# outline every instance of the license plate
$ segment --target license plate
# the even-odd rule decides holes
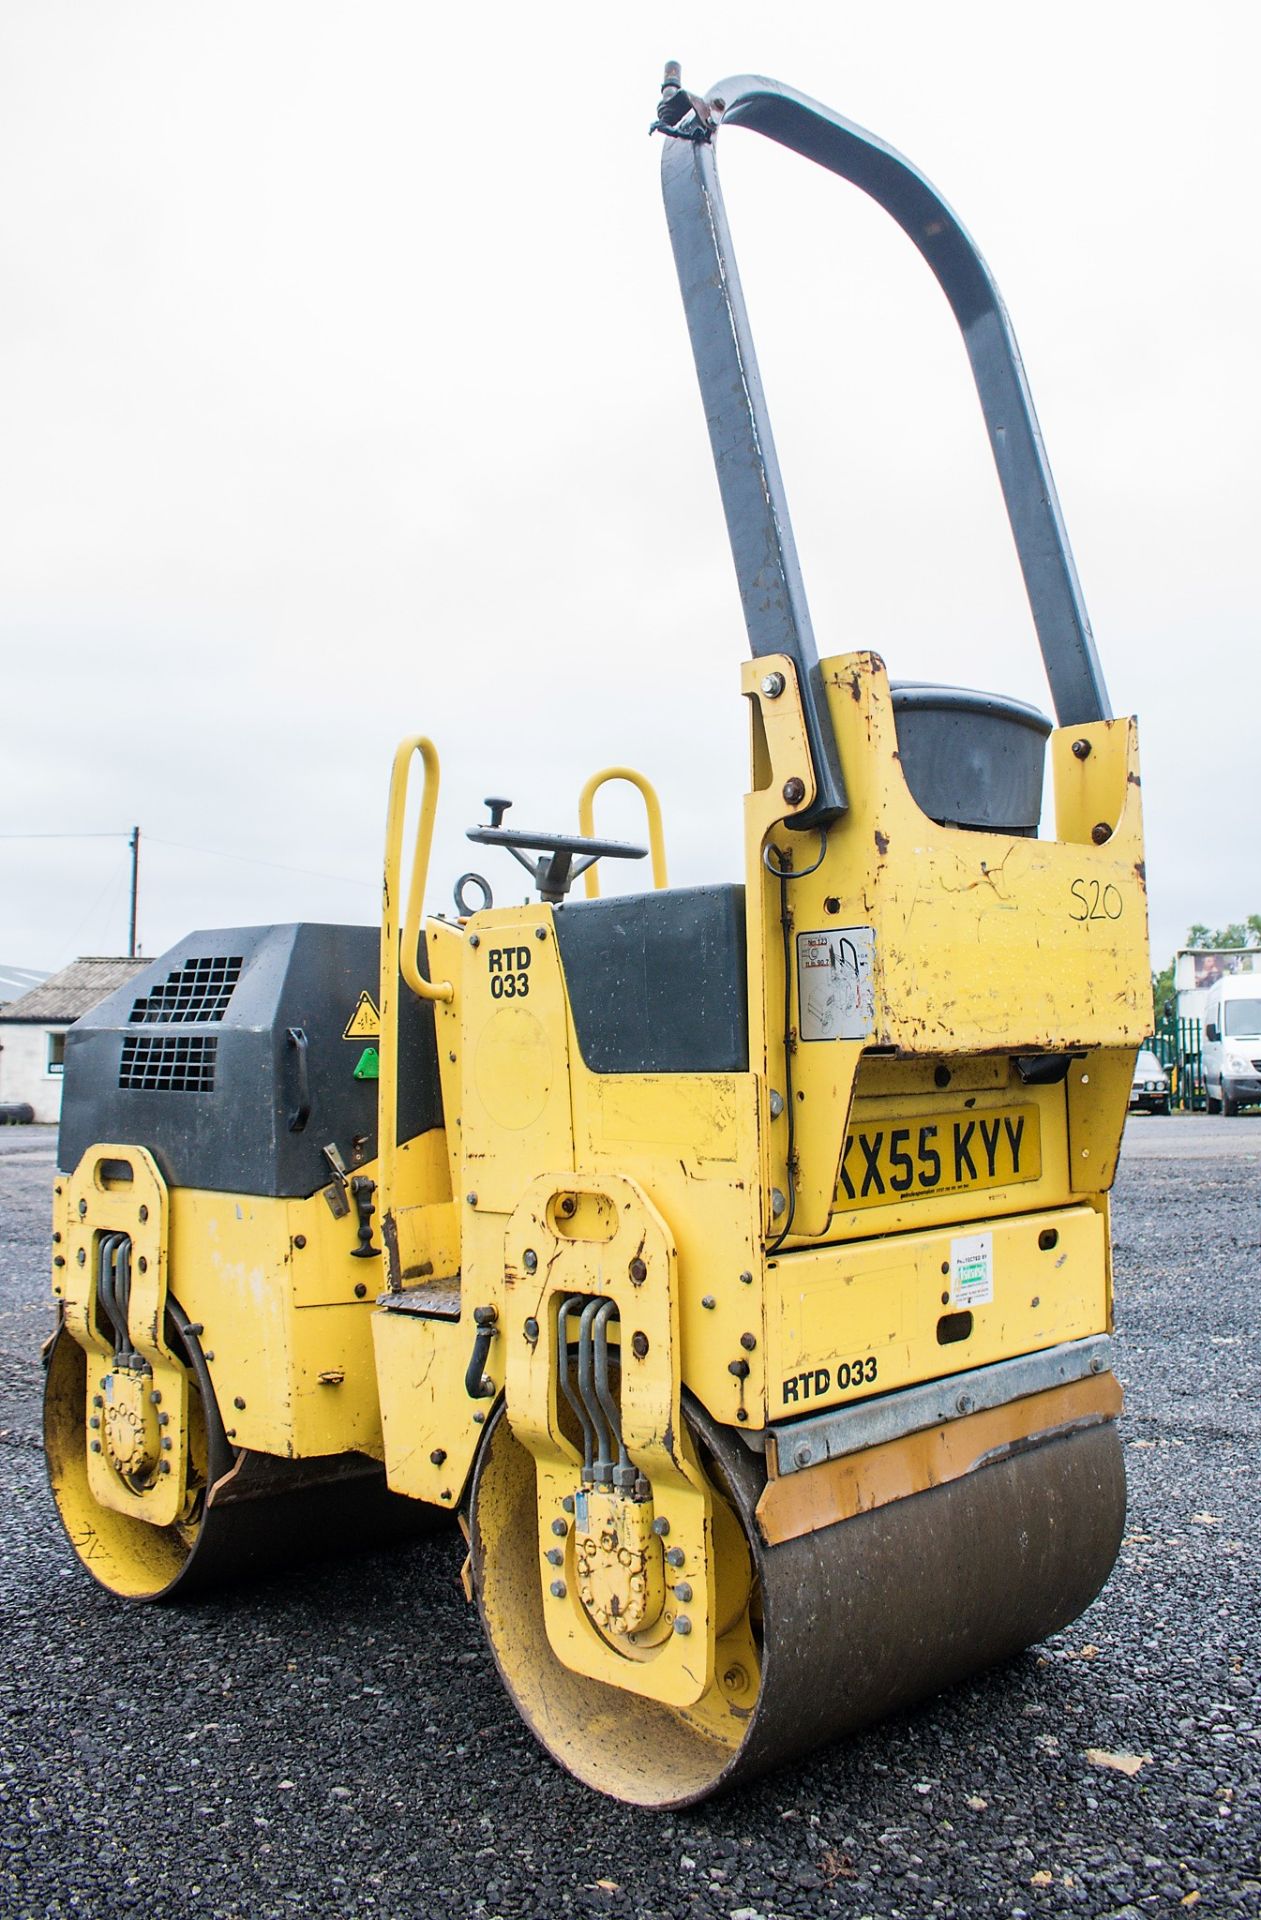
[[[986,1112],[968,1111],[941,1113],[913,1121],[894,1118],[867,1121],[849,1130],[844,1145],[835,1195],[837,1209],[843,1211],[1003,1186],[1039,1178],[1041,1170],[1038,1108],[1032,1104]]]

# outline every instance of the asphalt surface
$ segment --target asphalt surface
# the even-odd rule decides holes
[[[71,1560],[47,1494],[37,1439],[52,1144],[48,1129],[0,1130],[0,1725],[0,1916],[214,1916],[216,1920],[270,1920],[271,1916],[617,1915],[776,1920],[776,1916],[1111,1915],[1261,1913],[1261,1286],[1261,1118],[1132,1120],[1115,1198],[1116,1292],[1131,1517],[1119,1565],[1100,1600],[1076,1626],[995,1673],[687,1816],[634,1813],[581,1789],[538,1749],[503,1694],[455,1579],[463,1550],[450,1530],[402,1551],[328,1565],[183,1608],[128,1608],[97,1591]]]

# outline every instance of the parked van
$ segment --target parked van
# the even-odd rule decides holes
[[[1208,1111],[1234,1115],[1241,1105],[1261,1103],[1261,974],[1243,973],[1224,976],[1214,983],[1204,1004],[1202,1049],[1203,1071]]]

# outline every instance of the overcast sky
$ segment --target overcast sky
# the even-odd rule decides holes
[[[140,940],[156,954],[194,926],[376,918],[388,757],[402,732],[430,732],[444,760],[429,904],[444,909],[455,874],[477,864],[505,899],[520,898],[515,868],[462,840],[488,792],[513,796],[516,825],[570,827],[580,784],[596,766],[629,759],[659,784],[675,882],[737,877],[745,769],[744,634],[661,206],[652,119],[663,59],[678,57],[693,88],[760,71],[824,100],[904,151],[954,204],[999,279],[1021,343],[1116,711],[1140,714],[1154,949],[1161,960],[1195,919],[1213,924],[1261,909],[1257,798],[1261,663],[1258,641],[1258,9],[1252,4],[684,5],[435,8],[417,4],[67,5],[0,0],[0,960],[52,970],[79,953],[126,950],[126,838],[22,840],[13,835],[142,834]],[[849,188],[744,132],[720,142],[723,175],[822,652],[874,645],[893,671],[1049,700],[967,364],[943,296],[903,235]],[[600,829],[641,837],[631,796],[608,800]]]

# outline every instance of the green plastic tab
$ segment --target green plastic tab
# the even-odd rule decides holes
[[[359,1080],[379,1080],[379,1057],[377,1048],[367,1047],[363,1052],[353,1071],[353,1077]]]

